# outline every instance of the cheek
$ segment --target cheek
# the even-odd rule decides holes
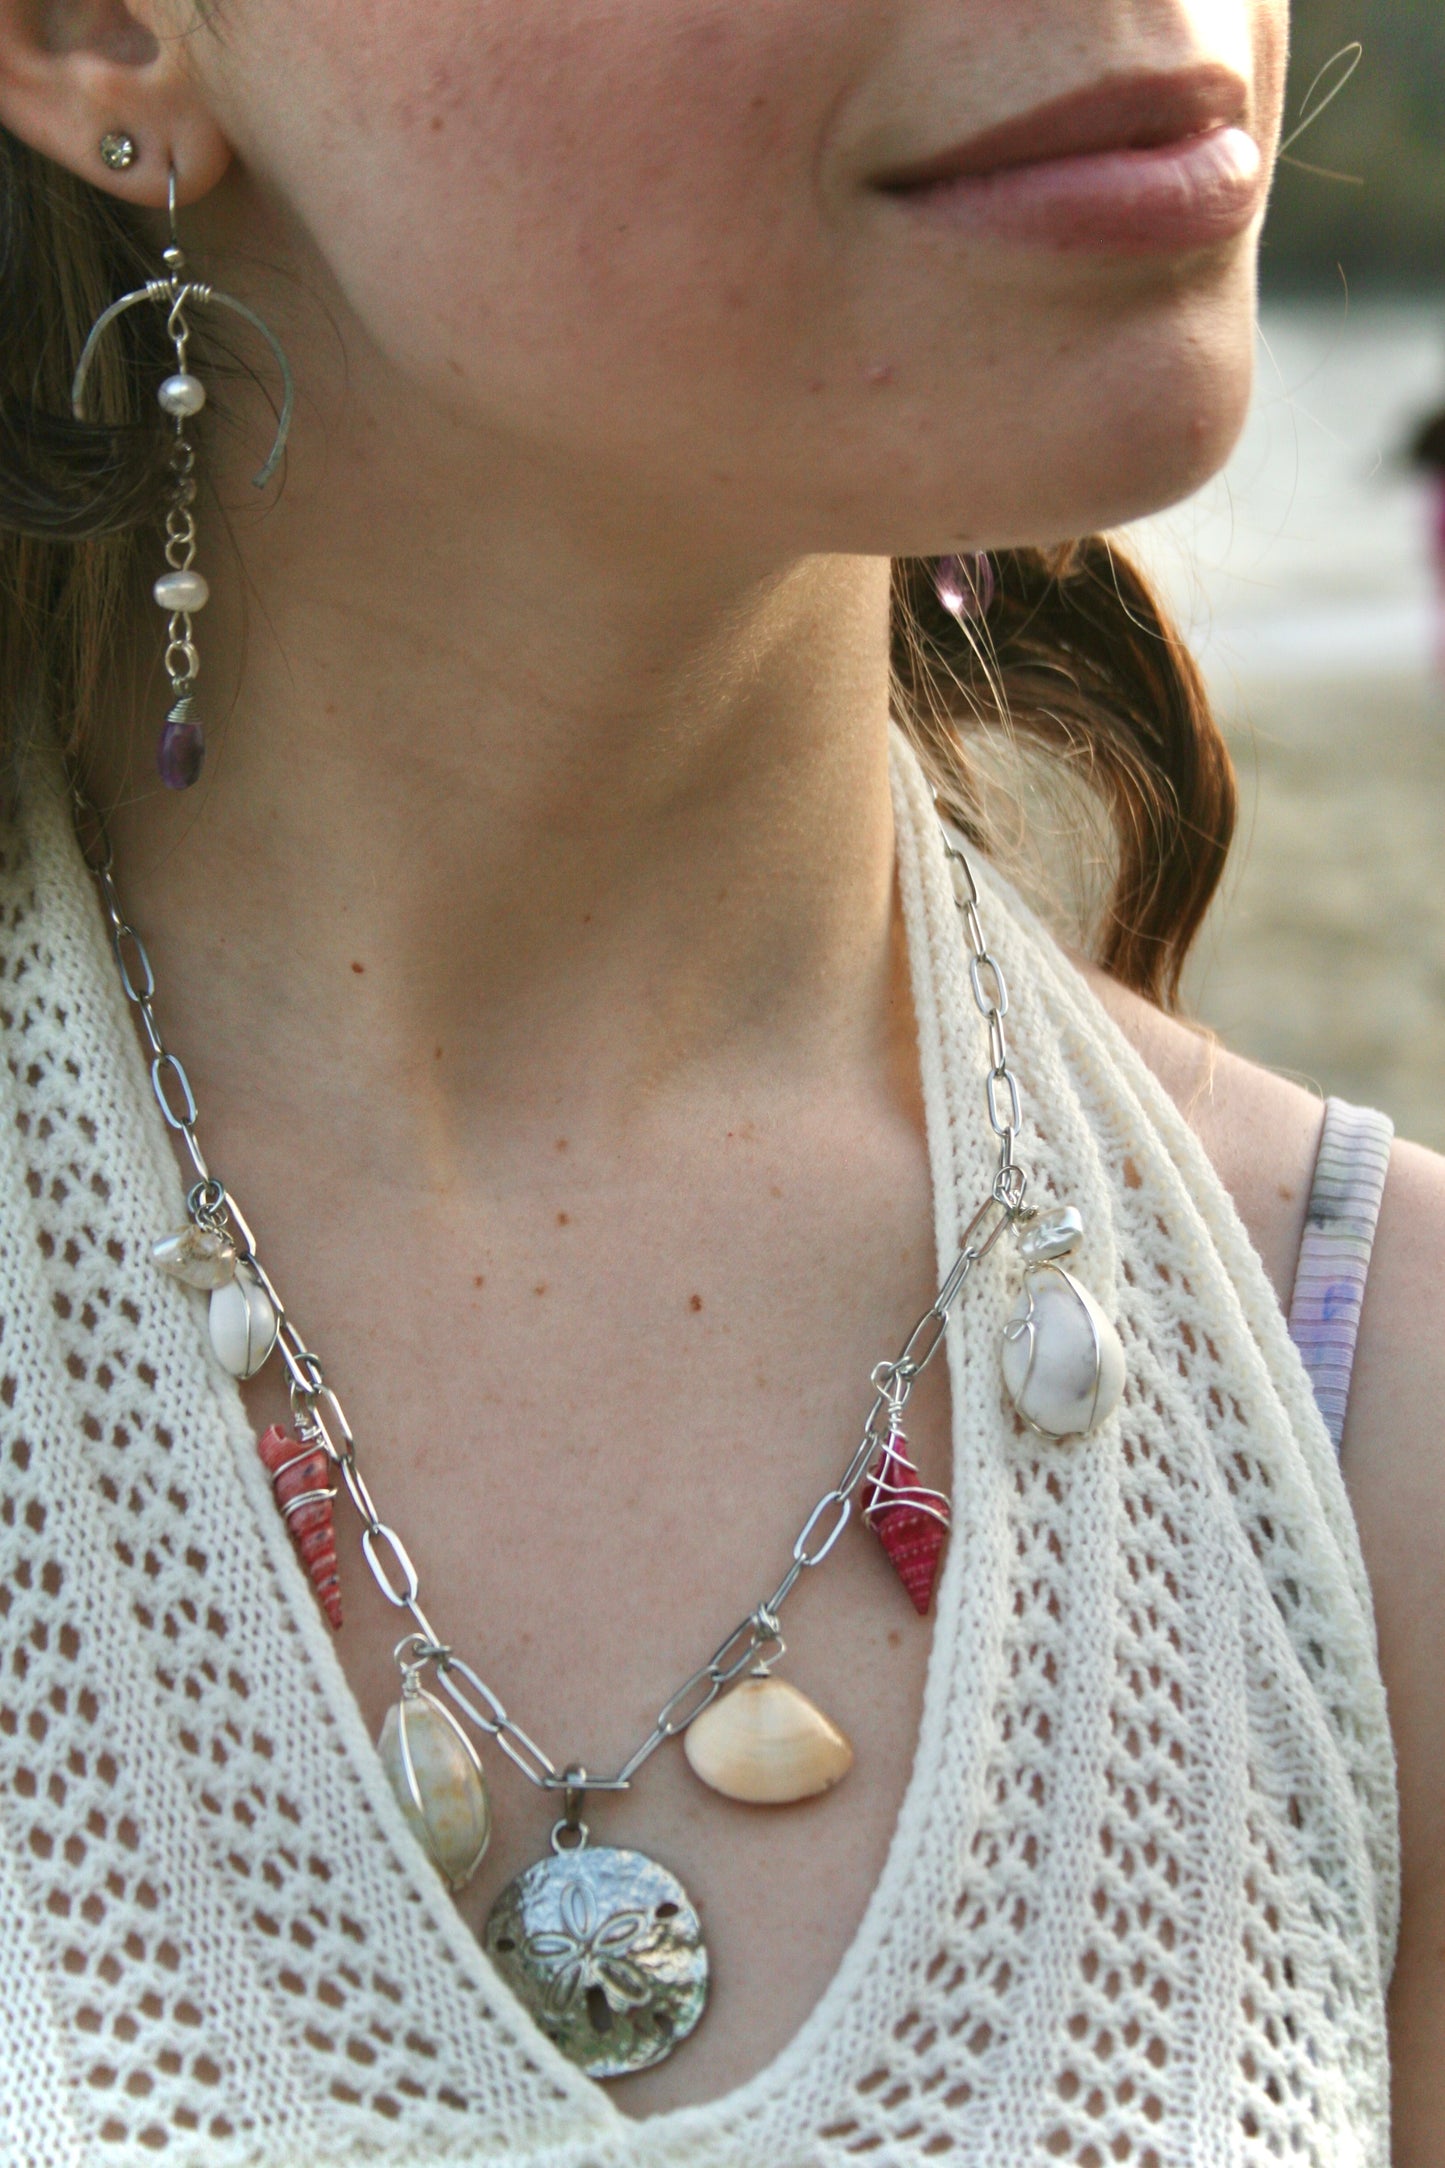
[[[303,35],[292,0],[256,0],[277,26],[265,47],[272,101],[247,96],[266,115],[264,143],[243,146],[296,208],[364,324],[399,362],[436,381],[461,370],[474,390],[507,408],[525,369],[532,401],[584,372],[601,397],[616,400],[620,362],[654,399],[639,353],[677,370],[705,353],[714,368],[730,349],[788,337],[776,309],[805,268],[817,279],[818,236],[812,162],[840,83],[859,64],[873,8],[842,7],[823,17],[802,0],[498,0],[404,8],[389,0],[309,0]]]

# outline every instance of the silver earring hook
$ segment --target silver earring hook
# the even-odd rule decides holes
[[[95,356],[104,337],[117,320],[132,309],[146,303],[165,306],[173,318],[187,306],[223,308],[248,323],[269,347],[281,377],[283,398],[271,455],[254,478],[254,487],[263,491],[277,473],[289,439],[297,401],[294,374],[282,344],[262,318],[250,306],[204,283],[184,279],[185,258],[178,227],[178,177],[173,161],[169,169],[168,203],[172,240],[164,255],[169,277],[152,281],[115,302],[100,316],[87,338],[72,384],[72,411],[76,421],[86,421],[85,393]]]

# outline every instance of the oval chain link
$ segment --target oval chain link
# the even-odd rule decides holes
[[[75,805],[82,852],[100,894],[124,995],[136,1013],[151,1056],[151,1083],[161,1114],[185,1146],[198,1179],[188,1195],[193,1216],[212,1226],[225,1225],[278,1313],[280,1354],[290,1382],[293,1413],[301,1439],[323,1446],[362,1525],[362,1550],[382,1595],[415,1621],[414,1660],[433,1662],[439,1684],[462,1715],[504,1753],[524,1778],[543,1791],[565,1791],[578,1765],[568,1761],[560,1769],[515,1720],[478,1672],[436,1637],[420,1601],[420,1575],[399,1534],[383,1519],[359,1465],[354,1432],[318,1357],[301,1336],[258,1255],[253,1231],[229,1191],[210,1173],[196,1133],[199,1111],[185,1066],[167,1047],[154,1012],[155,975],[145,944],[126,918],[115,882],[112,845],[100,814],[77,791]],[[991,1195],[964,1233],[957,1261],[897,1357],[873,1371],[874,1398],[861,1437],[840,1480],[820,1497],[793,1544],[790,1564],[777,1586],[663,1704],[648,1735],[613,1777],[586,1777],[590,1792],[623,1792],[655,1751],[687,1729],[737,1678],[783,1653],[779,1616],[803,1576],[827,1561],[853,1517],[856,1500],[898,1414],[945,1340],[949,1322],[974,1267],[985,1259],[1022,1211],[1027,1184],[1014,1152],[1023,1127],[1022,1099],[1005,1032],[1010,997],[1003,968],[987,947],[972,868],[957,836],[944,825],[944,848],[969,949],[968,980],[990,1044],[984,1094],[990,1127],[999,1143],[999,1166]]]

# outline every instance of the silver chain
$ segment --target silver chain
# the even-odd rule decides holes
[[[934,1360],[967,1280],[1023,1212],[1027,1179],[1015,1156],[1022,1125],[1022,1101],[1004,1030],[1010,1004],[1004,972],[987,945],[979,913],[979,895],[967,857],[946,827],[943,839],[968,944],[971,991],[987,1030],[990,1058],[984,1093],[990,1127],[999,1144],[999,1166],[990,1195],[964,1232],[958,1259],[897,1357],[877,1365],[871,1375],[874,1397],[857,1447],[836,1484],[823,1493],[799,1532],[782,1579],[664,1704],[644,1739],[613,1777],[597,1778],[574,1762],[559,1768],[516,1721],[484,1679],[440,1638],[421,1604],[418,1572],[397,1530],[383,1520],[360,1466],[353,1432],[341,1402],[258,1255],[255,1236],[229,1189],[211,1173],[197,1135],[198,1107],[186,1068],[165,1044],[154,1010],[156,978],[144,942],[125,916],[115,879],[113,848],[102,817],[78,792],[75,799],[80,846],[99,891],[124,992],[136,1013],[149,1055],[152,1090],[164,1119],[185,1148],[196,1178],[187,1196],[193,1222],[228,1236],[275,1309],[279,1322],[278,1350],[286,1370],[299,1440],[323,1445],[362,1524],[362,1553],[385,1599],[412,1619],[413,1630],[400,1645],[408,1669],[430,1664],[452,1702],[534,1785],[547,1792],[623,1792],[659,1747],[681,1734],[738,1678],[782,1654],[781,1613],[800,1581],[830,1556],[852,1518],[858,1496],[919,1378]]]

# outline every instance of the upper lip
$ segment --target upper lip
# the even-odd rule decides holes
[[[913,164],[878,175],[874,185],[889,192],[915,189],[1035,163],[1118,150],[1154,148],[1244,121],[1249,105],[1249,86],[1233,69],[1212,62],[1170,71],[1115,75],[1045,103]]]

